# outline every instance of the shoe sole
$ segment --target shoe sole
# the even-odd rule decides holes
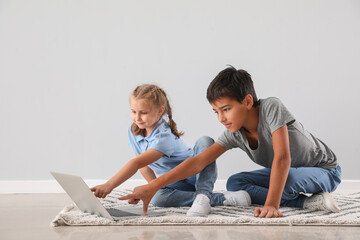
[[[194,213],[188,214],[187,212],[186,216],[189,217],[208,217],[208,214],[206,215],[198,213]]]
[[[334,213],[340,212],[340,208],[338,206],[335,201],[330,194],[331,193],[325,192],[321,193],[321,194],[323,197],[325,201],[325,203],[327,207],[331,212],[336,212]]]
[[[202,213],[198,212],[189,212],[189,210],[186,214],[186,216],[191,217],[207,217],[211,212],[211,211],[207,214]]]

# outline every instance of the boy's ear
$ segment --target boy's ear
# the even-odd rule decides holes
[[[244,101],[245,99],[245,104],[248,109],[251,109],[253,105],[254,101],[253,103],[253,97],[249,94],[246,95]]]

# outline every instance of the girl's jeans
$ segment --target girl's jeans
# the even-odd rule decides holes
[[[154,196],[151,202],[154,206],[163,207],[172,207],[191,206],[197,194],[204,194],[209,197],[211,206],[222,206],[225,199],[223,193],[212,193],[215,182],[217,178],[217,171],[216,162],[214,161],[200,172],[200,173],[196,175],[196,181],[195,185],[187,179],[176,182],[166,186],[166,187],[160,189]],[[198,155],[214,143],[213,139],[209,137],[202,137],[197,140],[193,149],[194,151],[194,155]]]
[[[308,193],[331,192],[335,190],[341,181],[341,169],[339,165],[338,167],[330,170],[317,167],[308,167],[290,168],[289,174],[284,188],[280,204],[282,206],[302,208],[305,200],[307,197],[300,193]],[[264,205],[268,192],[271,169],[268,168],[258,170],[249,172],[242,172],[231,176],[227,182],[227,190],[234,191],[244,190],[248,192],[251,197],[252,203],[255,204]]]

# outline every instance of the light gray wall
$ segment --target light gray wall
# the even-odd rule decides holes
[[[244,1],[232,0],[214,1],[204,0],[192,1],[144,0],[140,1],[38,0],[1,0],[0,8],[0,180],[29,180],[52,179],[48,172],[52,170],[74,173],[89,179],[105,179],[111,177],[133,154],[127,143],[127,127],[131,123],[128,96],[136,85],[143,83],[156,83],[168,92],[174,111],[174,119],[185,133],[184,140],[191,147],[200,135],[209,135],[216,138],[223,130],[205,97],[206,88],[215,75],[229,64],[245,69],[252,74],[258,96],[262,98],[273,96],[279,97],[305,127],[329,145],[337,155],[342,166],[344,179],[359,179],[359,125],[357,121],[360,116],[358,101],[360,73],[360,1],[355,0],[257,1]],[[239,149],[225,153],[218,161],[219,169],[219,179],[224,179],[236,172],[258,168]],[[134,178],[142,178],[138,173]]]

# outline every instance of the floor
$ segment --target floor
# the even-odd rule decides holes
[[[24,239],[28,240],[37,239],[73,239],[80,240],[103,239],[156,240],[172,239],[173,240],[182,239],[196,240],[200,239],[205,240],[209,239],[214,240],[219,239],[223,240],[238,239],[290,239],[294,240],[301,239],[309,239],[313,240],[322,239],[330,240],[353,239],[360,239],[360,227],[337,227],[311,226],[307,227],[301,226],[154,226],[148,227],[128,226],[120,227],[116,226],[106,227],[48,227],[51,221],[63,207],[72,202],[66,194],[0,194],[0,240],[17,239]]]

